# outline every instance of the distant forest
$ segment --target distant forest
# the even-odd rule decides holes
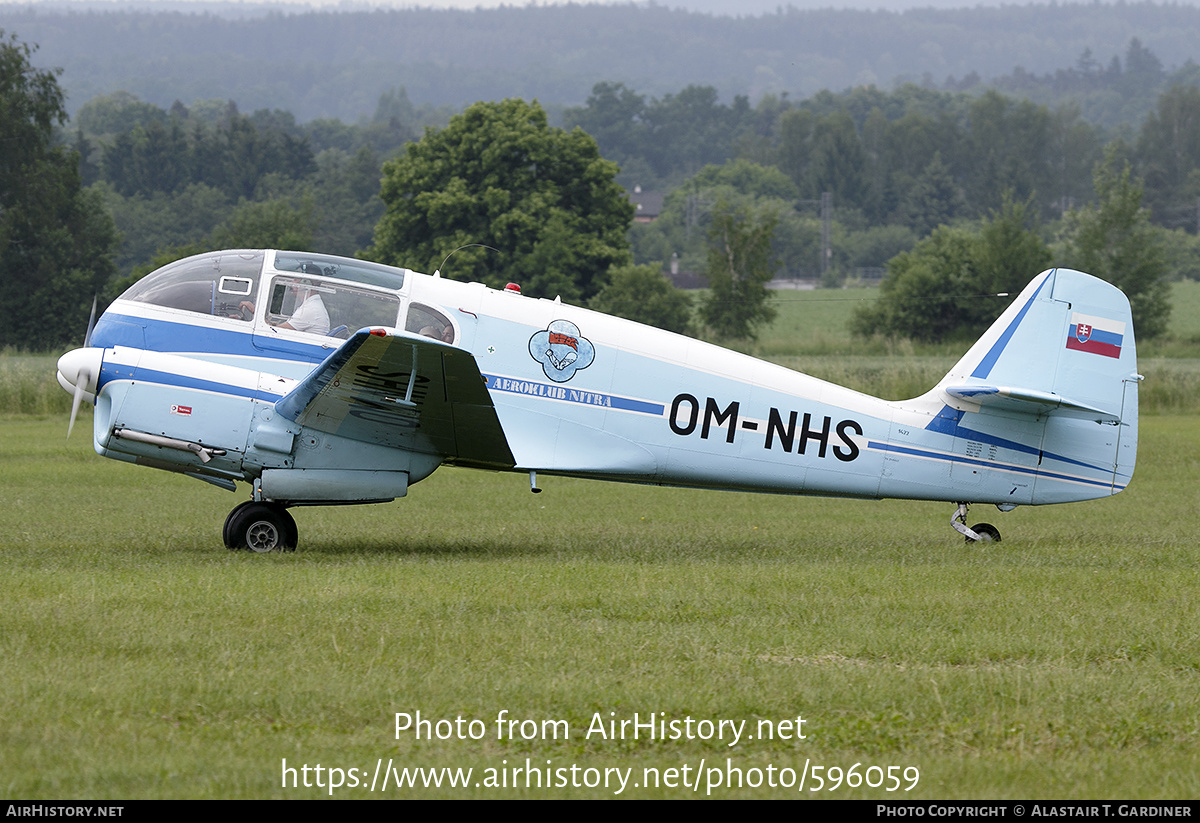
[[[283,14],[234,21],[207,14],[0,9],[0,29],[38,46],[36,65],[61,65],[72,119],[59,138],[79,151],[82,178],[105,204],[124,240],[116,263],[125,277],[191,250],[236,246],[304,247],[351,255],[367,250],[384,207],[379,197],[382,164],[476,99],[538,98],[558,126],[584,129],[619,168],[618,183],[653,193],[658,220],[636,223],[628,234],[636,262],[689,271],[702,270],[711,210],[720,201],[779,216],[773,246],[781,277],[870,278],[939,227],[985,220],[1012,202],[1026,204],[1030,222],[1050,242],[1072,212],[1094,199],[1093,173],[1107,153],[1128,164],[1144,191],[1151,218],[1169,241],[1172,276],[1200,277],[1200,68],[1190,57],[1200,39],[1200,10],[1175,6],[1097,4],[915,12],[797,12],[736,19],[672,11],[656,6],[556,6],[449,12],[427,10]]]
[[[597,81],[612,81],[657,98],[690,85],[713,86],[727,103],[740,94],[755,102],[767,94],[805,100],[820,91],[873,85],[886,91],[908,82],[944,90],[970,90],[989,84],[1051,105],[1066,95],[1078,96],[1086,119],[1107,126],[1140,121],[1153,103],[1151,96],[1127,97],[1108,87],[1115,61],[1122,61],[1133,38],[1156,56],[1165,75],[1183,72],[1195,82],[1193,59],[1200,37],[1200,8],[1149,3],[1091,3],[911,11],[799,10],[785,6],[774,14],[731,18],[645,5],[514,6],[466,11],[420,9],[356,11],[271,12],[259,17],[235,19],[204,13],[103,10],[0,6],[0,28],[39,46],[37,65],[60,68],[71,114],[93,97],[122,90],[162,107],[208,99],[235,100],[243,110],[283,109],[303,122],[328,116],[352,123],[373,113],[381,93],[402,87],[413,104],[460,108],[478,100],[537,98],[553,117],[562,107],[583,104]]]

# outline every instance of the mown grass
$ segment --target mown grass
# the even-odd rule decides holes
[[[60,416],[0,420],[0,561],[8,589],[0,607],[0,792],[19,798],[320,797],[326,790],[281,788],[281,764],[373,769],[378,758],[412,766],[495,767],[519,765],[634,768],[733,763],[737,767],[917,766],[921,782],[899,798],[1185,798],[1200,794],[1200,554],[1190,533],[1200,500],[1200,416],[1145,419],[1137,475],[1129,490],[1109,501],[977,515],[1001,526],[1003,544],[966,548],[950,529],[947,505],[794,498],[637,487],[549,478],[535,497],[521,476],[442,469],[393,505],[297,510],[303,546],[295,555],[252,556],[220,548],[220,522],[239,497],[178,476],[99,459],[79,433],[68,443]],[[672,718],[805,720],[806,740],[722,742],[584,739],[595,712],[605,719],[660,712]],[[478,718],[488,725],[485,741],[395,739],[394,713],[420,710],[426,718]],[[574,731],[570,740],[496,740],[494,719],[505,708],[516,719],[565,719]],[[611,789],[489,789],[387,791],[414,797],[612,796]],[[715,796],[792,797],[798,791],[766,788],[716,791]],[[688,797],[690,789],[630,789],[624,796]],[[889,797],[882,789],[841,788],[826,797]],[[370,797],[361,787],[334,796]]]

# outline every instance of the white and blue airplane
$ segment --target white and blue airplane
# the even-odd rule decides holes
[[[251,499],[233,508],[223,528],[226,546],[261,551],[294,549],[299,538],[290,507],[390,501],[444,464],[527,474],[535,493],[538,473],[660,485],[790,494],[945,501],[955,506],[950,523],[968,542],[1000,540],[995,526],[966,524],[969,504],[994,504],[1000,509],[1084,500],[1118,494],[1133,478],[1137,443],[1138,375],[1130,303],[1117,288],[1081,272],[1058,268],[1039,274],[936,387],[911,401],[883,400],[684,336],[549,300],[348,258],[288,251],[230,250],[203,254],[172,263],[141,279],[102,313],[85,345],[58,360],[58,380],[75,397],[71,423],[83,399],[94,403],[93,447],[102,456],[185,474],[233,491],[240,480],[251,484]]]

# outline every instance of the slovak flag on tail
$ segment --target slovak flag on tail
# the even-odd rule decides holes
[[[1072,313],[1065,348],[1116,358],[1120,357],[1122,344],[1125,332],[1125,322],[1086,315],[1079,313]]]

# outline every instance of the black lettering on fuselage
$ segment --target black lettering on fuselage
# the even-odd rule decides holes
[[[859,436],[863,436],[863,429],[856,421],[847,419],[839,422],[836,429],[837,434],[847,448],[843,449],[840,445],[834,445],[833,450],[835,457],[844,462],[850,462],[857,458],[860,452],[858,444],[846,434],[847,429],[852,429]]]
[[[701,434],[701,439],[709,439],[710,425],[715,422],[716,426],[720,427],[724,422],[729,421],[728,431],[726,439],[728,443],[732,443],[736,432],[739,404],[736,400],[728,405],[724,410],[720,410],[717,403],[712,397],[707,398]]]
[[[767,433],[764,446],[767,450],[772,447],[775,435],[779,434],[780,444],[786,452],[791,452],[794,445],[795,432],[798,414],[794,411],[790,412],[789,421],[785,432],[781,416],[777,409],[771,408],[769,413]]]
[[[802,455],[806,453],[806,446],[809,439],[818,440],[820,444],[818,453],[818,457],[825,458],[830,431],[831,421],[830,416],[825,416],[822,430],[818,432],[810,428],[811,414],[806,412],[804,416],[798,451]]]
[[[672,404],[669,420],[669,425],[675,434],[683,436],[690,435],[696,428],[699,410],[699,400],[690,394],[681,394],[676,396]],[[687,422],[681,426],[678,422],[678,416],[681,405],[687,403],[690,407],[690,415]]]
[[[802,420],[798,411],[781,411],[773,406],[768,411],[763,445],[765,449],[781,448],[784,452],[805,455],[810,441],[817,441],[816,458],[825,459],[829,452],[839,461],[850,462],[858,458],[862,450],[854,436],[862,437],[864,431],[862,425],[854,419],[844,419],[834,424],[832,417],[825,415],[817,426],[811,412],[804,412]],[[700,423],[700,437],[707,441],[713,427],[727,427],[725,442],[732,444],[739,429],[754,432],[760,431],[760,423],[752,419],[739,421],[741,406],[740,401],[733,401],[722,407],[721,402],[711,397],[705,397],[702,424],[700,420],[700,400],[692,394],[683,393],[674,397],[667,422],[674,434],[685,437],[694,433]]]

